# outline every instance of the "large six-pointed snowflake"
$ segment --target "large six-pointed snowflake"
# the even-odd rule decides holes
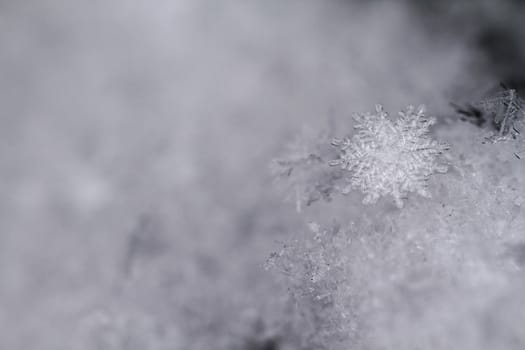
[[[414,192],[426,197],[431,197],[426,184],[430,175],[436,172],[447,172],[447,166],[439,163],[438,156],[447,149],[447,145],[433,140],[429,135],[429,127],[435,123],[434,119],[425,116],[425,109],[423,105],[417,108],[409,106],[403,111],[399,113],[399,119],[392,121],[381,105],[376,105],[376,113],[357,114],[353,116],[357,124],[353,127],[359,131],[354,136],[333,140],[332,144],[340,148],[340,155],[338,159],[330,162],[330,165],[339,165],[343,169],[348,171],[348,186],[342,189],[343,193],[348,194],[353,188],[362,191],[365,195],[363,203],[367,204],[376,202],[380,197],[389,195],[393,196],[397,206],[403,207],[403,198],[410,192]]]

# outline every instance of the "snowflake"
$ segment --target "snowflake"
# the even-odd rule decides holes
[[[414,192],[426,197],[430,197],[427,187],[427,182],[431,174],[435,172],[446,172],[448,166],[438,163],[438,156],[447,149],[447,145],[433,140],[429,135],[429,127],[435,123],[435,119],[426,117],[424,105],[417,108],[409,106],[403,111],[399,113],[400,117],[396,121],[391,121],[381,105],[376,105],[376,114],[357,114],[353,116],[357,124],[353,127],[359,131],[352,137],[347,137],[343,139],[333,139],[332,144],[340,149],[339,159],[329,162],[333,166],[338,165],[350,174],[345,178],[349,184],[341,190],[344,195],[355,189],[362,191],[365,195],[363,203],[367,204],[374,203],[382,196],[390,195],[394,197],[395,202],[398,207],[403,207],[402,198],[406,197],[408,192]]]

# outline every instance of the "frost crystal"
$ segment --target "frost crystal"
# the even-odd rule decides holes
[[[301,232],[299,236],[283,246],[279,252],[272,253],[266,263],[266,268],[278,272],[282,279],[281,281],[289,292],[290,300],[294,307],[291,311],[304,344],[308,344],[308,349],[325,350],[354,348],[352,346],[358,337],[361,325],[357,316],[360,305],[360,291],[354,284],[349,283],[350,279],[357,280],[352,268],[356,266],[353,259],[357,254],[348,254],[354,247],[352,236],[350,231],[341,228],[337,223],[325,228],[316,223],[309,223],[309,231]],[[356,241],[356,247],[360,245]]]
[[[490,98],[481,101],[478,105],[483,111],[493,118],[493,126],[497,128],[500,137],[506,137],[510,136],[515,137],[519,135],[525,119],[525,101],[518,96],[516,90],[512,89],[507,89]]]
[[[449,147],[445,144],[435,141],[428,135],[430,126],[436,123],[434,119],[425,116],[425,109],[423,105],[416,108],[409,106],[403,111],[399,113],[400,117],[396,121],[391,121],[381,105],[376,105],[376,114],[357,114],[353,116],[357,124],[353,127],[359,131],[352,137],[332,140],[332,144],[340,149],[340,158],[329,163],[333,166],[338,165],[349,173],[347,180],[349,185],[342,189],[342,193],[347,194],[353,189],[357,189],[363,192],[365,196],[363,203],[367,204],[376,202],[380,197],[388,195],[393,196],[398,207],[403,207],[402,198],[406,196],[408,192],[415,192],[425,197],[430,197],[427,187],[427,182],[431,174],[435,172],[446,172],[448,167],[438,162],[438,156]]]
[[[330,201],[332,192],[334,192],[335,183],[340,177],[339,172],[331,171],[326,165],[326,160],[334,157],[333,150],[328,145],[329,138],[324,132],[320,133],[304,127],[301,134],[289,144],[286,151],[280,158],[273,161],[271,170],[276,178],[282,181],[287,200],[291,200],[295,203],[297,212],[301,212],[304,206],[309,206],[313,203],[321,199],[326,201]]]

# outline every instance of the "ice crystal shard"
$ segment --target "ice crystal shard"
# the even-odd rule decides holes
[[[489,114],[493,119],[493,125],[498,129],[499,137],[515,136],[519,134],[525,119],[525,102],[518,95],[515,89],[507,89],[490,98],[481,101],[478,105],[484,112]]]
[[[353,188],[362,191],[365,195],[363,203],[367,204],[376,202],[380,197],[389,195],[393,196],[397,206],[402,207],[404,197],[410,192],[414,192],[426,197],[430,196],[427,187],[427,182],[431,174],[438,172],[446,172],[447,167],[439,163],[439,155],[449,147],[444,144],[433,140],[429,135],[429,127],[434,124],[435,120],[425,116],[425,109],[423,105],[416,108],[409,106],[403,111],[399,113],[399,119],[392,121],[381,105],[376,105],[376,112],[372,114],[368,113],[354,115],[356,134],[351,137],[333,140],[332,144],[339,148],[340,154],[338,159],[330,162],[330,165],[339,166],[348,172],[347,178],[348,186],[342,189],[343,194],[349,193]]]

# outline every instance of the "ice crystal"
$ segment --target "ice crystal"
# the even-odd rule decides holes
[[[510,136],[514,137],[519,134],[525,120],[525,101],[518,96],[516,90],[512,89],[506,89],[491,97],[481,101],[477,104],[482,111],[491,117],[493,126],[498,130],[498,138],[504,138]]]
[[[339,166],[348,172],[347,180],[349,184],[341,190],[345,195],[353,189],[361,190],[365,195],[363,203],[367,204],[376,202],[380,197],[389,195],[393,196],[397,207],[403,207],[402,199],[410,192],[414,192],[426,197],[431,197],[427,187],[427,182],[431,174],[438,172],[446,172],[447,167],[439,162],[438,156],[447,149],[447,145],[433,140],[429,135],[429,129],[436,121],[432,118],[426,117],[424,105],[417,108],[409,106],[403,111],[399,113],[399,119],[392,121],[381,105],[376,105],[376,113],[357,114],[353,115],[356,122],[354,128],[359,131],[354,136],[341,139],[333,139],[332,144],[340,149],[339,159],[330,162],[330,165]]]
[[[302,211],[303,206],[308,206],[321,199],[330,201],[332,192],[334,191],[335,183],[340,176],[338,172],[331,171],[326,165],[326,159],[333,157],[333,150],[329,150],[326,146],[329,139],[325,132],[319,133],[307,128],[303,128],[302,133],[288,144],[285,153],[279,158],[274,160],[272,164],[272,171],[275,177],[280,180],[286,194],[286,199],[295,203],[297,213]]]
[[[359,326],[356,314],[358,305],[357,300],[358,289],[347,281],[351,278],[355,278],[352,274],[352,269],[355,265],[351,263],[354,255],[348,253],[353,247],[350,232],[341,228],[339,224],[335,223],[325,228],[318,224],[313,222],[308,225],[310,229],[299,234],[297,238],[284,245],[280,251],[272,253],[266,263],[266,268],[278,272],[284,285],[288,291],[291,303],[295,307],[290,311],[297,314],[295,318],[300,330],[302,341],[309,348],[322,350],[347,348],[358,338],[357,334]]]

